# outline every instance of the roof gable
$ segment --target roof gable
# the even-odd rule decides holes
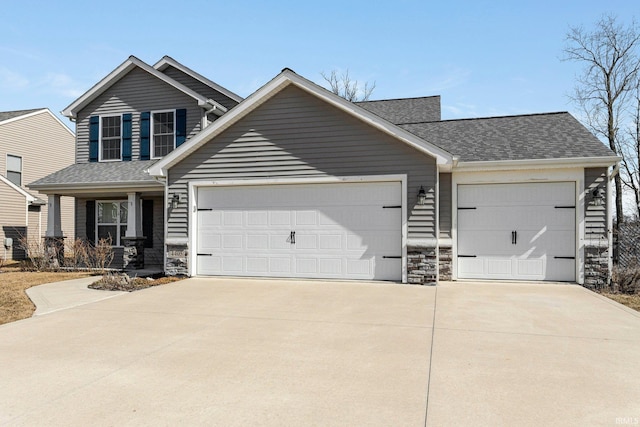
[[[222,86],[205,77],[168,56],[164,56],[161,60],[154,64],[153,68],[164,73],[168,68],[172,67],[203,84],[211,89],[220,93],[234,101],[236,104],[242,102],[243,98]],[[232,107],[226,105],[227,109]]]
[[[159,71],[131,55],[128,59],[61,112],[67,117],[75,118],[78,112],[86,106],[97,97],[121,79],[125,77],[131,70],[138,68],[144,71],[193,98],[197,101],[199,106],[209,109],[215,109],[221,114],[227,111],[227,108],[203,95],[196,92]]]
[[[289,69],[284,69],[280,74],[255,92],[227,114],[223,116],[184,144],[156,163],[149,169],[149,173],[154,176],[166,176],[166,171],[173,166],[237,122],[274,96],[286,87],[293,85],[351,115],[373,127],[391,136],[418,150],[435,158],[438,164],[449,164],[453,163],[453,157],[446,151],[396,126],[363,108],[340,97],[300,76]]]

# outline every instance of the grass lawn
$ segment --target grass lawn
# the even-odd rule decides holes
[[[30,317],[36,309],[24,290],[34,286],[54,282],[90,276],[90,272],[30,272],[20,271],[18,264],[12,264],[0,268],[0,325]]]
[[[626,295],[628,294],[620,294],[604,293],[603,291],[602,295],[615,301],[626,306],[638,311],[640,311],[640,294]]]

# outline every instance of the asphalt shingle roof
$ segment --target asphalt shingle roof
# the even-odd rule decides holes
[[[356,102],[357,105],[369,111],[394,124],[438,121],[441,120],[440,96],[431,96],[427,97],[396,99]]]
[[[40,108],[38,109],[20,110],[12,111],[0,112],[0,122],[6,121],[16,117],[22,116],[30,113],[43,110],[45,108]]]
[[[486,161],[597,157],[607,157],[616,155],[567,112],[513,116],[451,120],[423,123],[399,124],[400,127],[459,157],[461,161]]]
[[[29,187],[37,189],[42,186],[59,185],[86,184],[90,183],[99,184],[138,183],[147,183],[156,182],[150,175],[144,172],[147,169],[158,160],[150,160],[146,161],[99,162],[74,164],[67,167],[42,178],[30,184]]]

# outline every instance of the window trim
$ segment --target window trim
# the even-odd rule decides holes
[[[177,109],[167,109],[163,110],[158,110],[150,111],[149,127],[150,129],[149,135],[150,141],[150,159],[160,159],[165,156],[155,156],[155,143],[154,120],[154,115],[158,113],[165,113],[169,112],[173,113],[173,147],[169,153],[176,149],[176,113]]]
[[[16,155],[8,153],[7,152],[5,159],[5,177],[11,182],[19,187],[22,187],[23,176],[24,162],[23,156]],[[8,162],[9,157],[20,159],[20,171],[12,170],[10,170],[8,165],[9,161]],[[17,184],[10,179],[9,176],[9,172],[19,173],[20,175],[20,182]]]
[[[98,147],[98,162],[113,162],[122,161],[123,157],[123,114],[113,114],[109,115],[99,115],[99,124]],[[120,155],[118,159],[103,159],[103,119],[112,117],[120,117]]]
[[[99,205],[102,203],[123,203],[127,204],[127,216],[128,214],[128,199],[106,199],[104,200],[95,200],[95,244],[99,243],[99,234],[98,229],[100,225],[106,226],[109,225],[116,225],[116,242],[112,242],[112,247],[123,247],[120,234],[122,225],[128,225],[128,222],[122,223],[120,220],[120,205],[118,211],[118,223],[100,223],[98,220],[99,216]]]

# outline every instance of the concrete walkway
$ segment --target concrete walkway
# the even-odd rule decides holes
[[[101,278],[101,276],[92,276],[89,277],[45,284],[32,287],[25,290],[28,296],[36,307],[34,316],[51,313],[60,310],[67,309],[91,303],[127,293],[116,291],[105,291],[89,289],[88,286]]]
[[[439,426],[446,425],[529,426],[606,425],[637,424],[640,417],[640,314],[574,285],[465,283],[447,283],[435,288],[376,283],[193,278],[0,326],[0,425],[22,426],[151,425],[297,426],[302,425],[343,426]]]

